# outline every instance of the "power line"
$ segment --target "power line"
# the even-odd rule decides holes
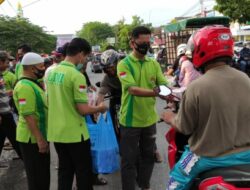
[[[199,2],[196,3],[192,6],[183,14],[180,16],[182,17],[186,15],[195,8],[199,5]]]
[[[28,7],[42,0],[37,0],[35,1],[30,3],[22,7],[24,8]]]
[[[10,0],[7,0],[7,2],[14,12],[16,13],[16,10],[13,6],[9,1]]]

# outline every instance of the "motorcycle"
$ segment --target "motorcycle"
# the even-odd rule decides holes
[[[199,174],[192,182],[190,189],[193,190],[250,190],[250,165],[238,165],[236,166],[218,168],[212,169]],[[168,163],[171,170],[180,158],[184,150],[185,145],[187,145],[189,136],[184,135],[178,132],[172,127],[171,127],[165,136],[166,139],[169,144],[168,147]],[[175,91],[165,86],[158,87],[161,91],[159,94],[163,96],[174,96],[176,101],[181,99],[172,94]]]

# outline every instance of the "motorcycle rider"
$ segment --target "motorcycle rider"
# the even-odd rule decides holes
[[[186,135],[190,135],[189,142],[181,158],[170,172],[170,176],[166,190],[171,190],[176,189],[180,190],[187,189],[191,181],[200,173],[207,170],[218,167],[225,167],[235,165],[250,164],[250,126],[250,99],[245,99],[250,93],[250,82],[248,77],[243,73],[227,65],[231,60],[233,56],[233,39],[229,28],[221,26],[208,26],[199,30],[189,39],[186,52],[190,53],[194,66],[199,69],[205,74],[190,84],[185,91],[179,111],[177,115],[171,112],[165,112],[161,117],[178,131]]]
[[[239,61],[240,65],[240,70],[246,73],[247,69],[247,65],[248,67],[250,63],[247,62],[250,62],[250,48],[249,48],[247,43],[245,42],[244,42],[242,50],[240,52],[240,57]]]
[[[178,83],[180,87],[187,87],[187,85],[191,83],[191,82],[199,77],[200,77],[201,74],[195,69],[192,63],[185,53],[186,53],[186,49],[187,45],[185,44],[180,44],[177,48],[177,56],[180,57],[179,63],[180,67],[179,71],[180,70],[178,78]]]
[[[118,129],[117,122],[115,116],[117,112],[117,106],[121,107],[120,106],[121,102],[121,84],[117,75],[117,64],[120,59],[119,58],[119,53],[112,49],[111,49],[104,51],[101,56],[101,64],[105,75],[100,85],[100,88],[98,93],[97,104],[99,104],[104,101],[105,94],[109,94],[113,97],[110,100],[110,104],[109,109],[110,107],[110,112],[113,124],[115,128],[115,130],[116,136],[118,141],[119,139],[119,133]]]

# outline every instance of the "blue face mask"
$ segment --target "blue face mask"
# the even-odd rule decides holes
[[[80,63],[78,65],[77,63],[76,69],[79,71],[83,68],[84,64]]]

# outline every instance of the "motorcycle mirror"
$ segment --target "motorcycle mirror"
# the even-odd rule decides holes
[[[169,96],[172,92],[170,88],[164,85],[160,85],[159,88],[159,95],[164,96]]]

